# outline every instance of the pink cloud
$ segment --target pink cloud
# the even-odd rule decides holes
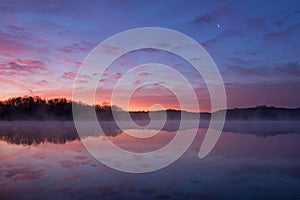
[[[82,39],[79,43],[75,43],[68,45],[67,45],[60,49],[62,51],[66,53],[83,52],[88,52],[93,49],[93,44],[85,41],[83,40]]]
[[[0,66],[0,70],[7,71],[16,71],[11,73],[15,74],[14,73],[16,72],[18,73],[21,72],[25,72],[32,73],[38,70],[47,70],[47,68],[45,64],[43,62],[35,60],[30,60],[16,59],[14,60],[9,62],[5,64],[1,64]]]
[[[4,78],[0,76],[0,83],[3,84],[7,84],[17,87],[23,88],[25,87],[21,84],[17,82],[10,79]]]
[[[139,76],[142,76],[140,77],[145,76],[151,75],[151,74],[147,72],[142,72],[144,73],[140,73]]]
[[[78,75],[77,73],[71,72],[64,72],[62,76],[62,78],[72,80],[74,80],[76,76],[80,78],[81,78],[82,81],[84,78],[84,82],[86,79],[90,79],[91,77],[87,75]]]
[[[75,79],[75,78],[77,74],[73,72],[64,72],[63,76],[62,77],[62,78],[69,79]]]
[[[67,61],[65,62],[72,65],[76,67],[80,67],[80,66],[82,63],[78,61],[68,58],[67,58],[63,60]]]
[[[116,74],[112,76],[116,79],[120,79],[121,78],[123,74],[119,72],[116,72]]]
[[[140,80],[135,80],[133,83],[133,85],[138,85],[144,82]]]
[[[34,83],[38,86],[44,86],[48,84],[49,83],[45,80],[42,80]]]

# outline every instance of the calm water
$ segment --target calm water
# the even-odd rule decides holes
[[[130,174],[119,172],[101,164],[86,151],[79,139],[71,122],[0,122],[0,199],[121,199],[182,199],[300,199],[300,127],[299,122],[228,122],[217,144],[211,153],[205,159],[199,159],[197,155],[206,131],[205,124],[201,125],[198,130],[198,134],[193,144],[181,158],[166,168],[155,172],[144,174]],[[171,140],[176,132],[176,124],[169,123],[160,134],[148,139],[138,140],[128,136],[117,129],[107,121],[104,128],[112,141],[124,149],[137,152],[147,151],[157,149],[163,146]],[[85,140],[97,139],[98,135],[84,137]],[[146,134],[155,130],[142,130],[139,134]],[[179,131],[189,131],[188,127]]]

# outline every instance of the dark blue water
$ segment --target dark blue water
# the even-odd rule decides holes
[[[187,152],[178,160],[164,169],[144,174],[130,174],[117,171],[104,165],[92,157],[86,150],[79,139],[73,134],[75,130],[71,122],[43,122],[33,123],[23,122],[18,125],[10,122],[1,122],[0,128],[0,199],[151,199],[300,199],[300,136],[297,122],[234,122],[226,128],[212,152],[205,159],[199,159],[197,155],[206,130],[205,128],[199,128],[197,137]],[[129,150],[138,151],[145,146],[133,142],[120,133],[111,138],[113,142]],[[173,137],[175,131],[165,130],[161,137],[157,137],[147,145],[147,149],[163,146],[165,142]]]

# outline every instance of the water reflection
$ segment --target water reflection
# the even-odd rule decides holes
[[[35,145],[46,143],[64,144],[68,142],[80,139],[78,135],[75,127],[73,122],[0,122],[0,140],[5,141],[10,144]],[[121,130],[117,128],[116,124],[110,123],[106,124],[103,128],[105,135],[114,137],[121,134]],[[87,134],[87,136],[96,136],[98,135]]]
[[[300,140],[299,127],[298,123],[264,122],[251,123],[241,122],[227,122],[224,132],[211,153],[204,159],[198,159],[197,154],[202,143],[202,139],[207,129],[200,128],[197,136],[191,147],[181,158],[165,169],[147,174],[129,174],[121,173],[103,165],[96,160],[87,152],[78,138],[73,123],[69,122],[40,122],[31,124],[27,122],[14,124],[13,122],[1,122],[0,158],[1,162],[0,169],[0,199],[125,199],[184,199],[296,199],[300,198]],[[154,143],[141,144],[123,133],[116,131],[117,136],[110,138],[124,149],[135,151],[141,147],[151,149],[165,144],[175,132],[165,126],[160,139],[154,137]],[[105,128],[108,132],[114,130],[115,126],[108,123]],[[91,140],[99,137],[88,137],[83,139]],[[12,144],[26,144],[18,145],[7,144],[8,140]],[[270,137],[261,137],[261,136],[275,135]],[[204,122],[199,126],[205,126]]]
[[[73,122],[0,122],[0,139],[10,144],[35,145],[46,143],[64,144],[71,141],[80,140]],[[259,136],[265,136],[290,133],[300,133],[300,123],[296,121],[283,122],[281,121],[253,121],[249,122],[245,121],[226,121],[223,132],[241,133],[248,134],[253,134]],[[106,136],[115,137],[123,133],[115,123],[105,121],[107,122],[101,122],[101,126]],[[178,130],[179,125],[179,121],[168,121],[164,126],[161,131],[166,132],[173,132]],[[207,128],[209,121],[201,121],[198,128]],[[92,131],[88,131],[84,137],[93,136],[99,136],[101,133],[95,133]],[[154,132],[158,130],[154,123],[154,125],[150,131]],[[186,125],[181,129],[186,130],[190,128],[187,122]],[[129,130],[131,129],[130,124],[124,126]],[[139,134],[139,130],[134,130],[135,134]],[[145,130],[140,130],[141,134],[145,133]]]

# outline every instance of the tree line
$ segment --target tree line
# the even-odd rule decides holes
[[[26,96],[24,97],[17,97],[9,98],[8,100],[0,101],[0,120],[73,120],[72,109],[72,104],[73,102],[64,98],[56,98],[47,100],[39,97]],[[118,110],[122,111],[119,107],[115,106],[111,106],[106,103],[102,105],[97,105],[93,106],[96,111],[98,117],[105,120],[109,120],[112,119],[112,109]],[[88,107],[93,107],[85,104],[76,103],[77,106]]]
[[[99,105],[92,106],[71,101],[64,98],[56,98],[47,100],[37,97],[26,96],[24,97],[15,97],[4,101],[0,101],[0,120],[73,120],[72,105],[79,106],[84,111],[87,109],[95,109],[98,120],[113,120],[114,118],[113,112],[117,114],[117,119],[127,120],[126,113],[120,107],[106,103]],[[238,108],[226,110],[226,119],[229,120],[300,120],[300,108],[292,108],[294,109],[271,107],[263,105],[250,108]],[[180,120],[182,113],[186,119],[199,119],[197,113],[193,113],[179,110],[169,110],[163,111],[153,111],[153,115],[160,114],[162,112],[167,112],[167,120]],[[135,112],[129,112],[132,119],[136,120],[150,121],[149,111],[139,111]],[[209,113],[201,113],[201,119],[210,120],[211,114]],[[158,116],[157,119],[161,119]]]

